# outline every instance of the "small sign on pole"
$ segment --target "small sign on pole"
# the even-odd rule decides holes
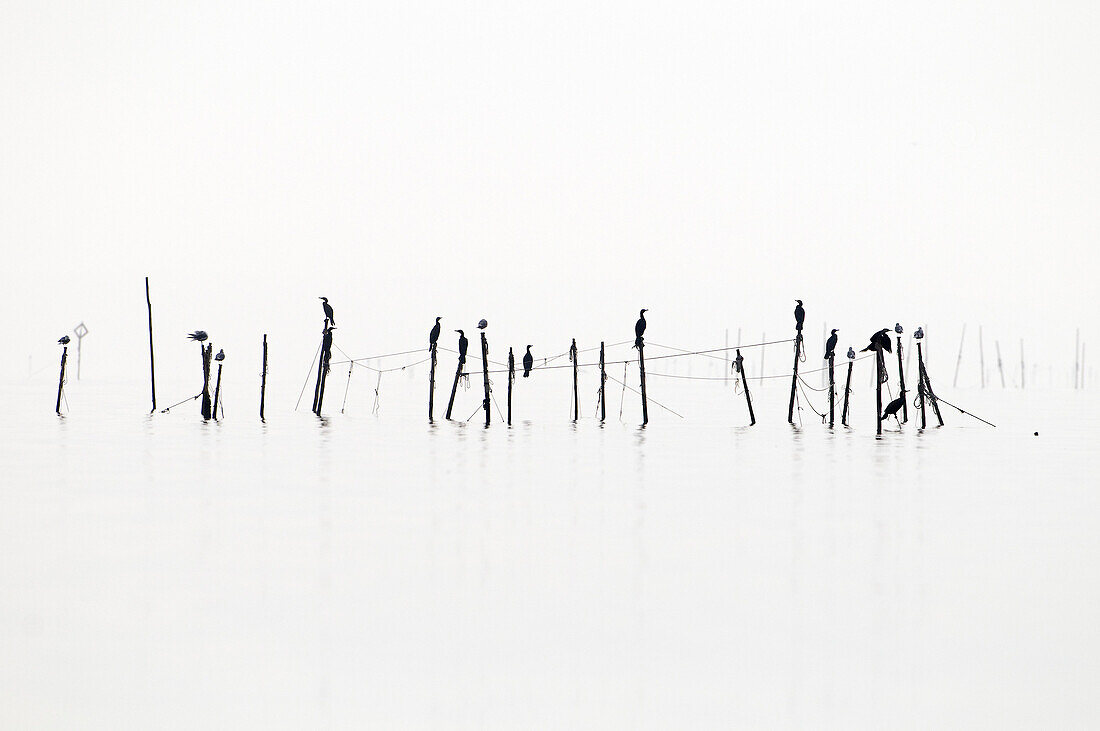
[[[74,329],[74,333],[77,337],[78,367],[77,378],[80,379],[81,366],[81,344],[83,337],[87,335],[89,331],[85,324],[81,321]]]

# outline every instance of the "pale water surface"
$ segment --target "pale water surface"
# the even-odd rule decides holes
[[[660,384],[661,399],[688,417],[684,421],[654,407],[648,428],[637,428],[637,402],[615,392],[606,426],[592,419],[591,388],[584,390],[582,422],[569,423],[567,386],[516,426],[426,423],[419,380],[415,388],[387,391],[378,417],[360,383],[346,416],[339,413],[342,383],[329,394],[333,415],[321,421],[278,400],[260,425],[248,396],[235,394],[226,420],[202,424],[192,405],[151,417],[140,414],[141,384],[71,384],[68,416],[56,418],[48,382],[7,384],[0,465],[0,728],[280,729],[285,728],[1094,728],[1100,718],[1100,513],[1097,400],[1091,391],[965,391],[943,395],[999,424],[994,430],[945,408],[946,428],[873,436],[866,383],[857,395],[858,429],[830,431],[814,419],[795,430],[785,423],[786,388],[772,383],[757,391],[758,427],[746,429],[743,402],[722,384]],[[476,391],[462,392],[462,418],[478,405]]]

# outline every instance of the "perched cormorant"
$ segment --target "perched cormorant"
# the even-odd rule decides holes
[[[796,330],[800,332],[802,331],[805,318],[805,312],[803,306],[802,300],[796,300],[796,307],[794,310],[794,314],[796,322]]]
[[[825,353],[824,357],[827,359],[834,356],[835,348],[838,340],[837,335],[838,329],[831,329],[831,334],[826,343]]]
[[[885,420],[891,416],[895,416],[904,404],[904,396],[899,396],[899,397],[890,402],[884,411],[882,418]]]
[[[892,345],[888,334],[890,328],[884,328],[871,336],[869,345],[859,352],[863,352],[883,349],[887,352],[892,352]]]
[[[440,323],[441,317],[437,316],[435,319],[435,323],[430,332],[429,341],[429,350],[431,350],[437,343],[440,333],[441,326]]]
[[[486,329],[488,324],[486,319],[481,319],[479,322],[477,327],[482,330]]]
[[[63,335],[57,342],[62,345],[67,345],[70,341],[70,337],[67,335]]]
[[[524,370],[523,377],[528,378],[533,366],[533,356],[531,352],[531,345],[526,345],[527,350],[522,360]]]
[[[207,341],[208,335],[205,331],[197,330],[192,333],[188,335],[188,338],[195,341],[202,342]]]
[[[219,349],[219,351],[214,358],[214,360],[219,362],[224,361],[225,358],[224,349]]]
[[[640,315],[635,327],[636,336],[635,347],[640,348],[643,342],[643,336],[646,329],[646,321],[644,317],[644,313],[649,310],[645,309],[640,309]]]
[[[856,354],[853,347],[850,346],[848,350],[847,357],[850,359],[854,360],[856,356]]]
[[[458,345],[459,359],[460,363],[465,363],[466,355],[468,348],[468,340],[465,336],[463,330],[454,330],[460,335]]]
[[[335,326],[333,307],[329,304],[327,297],[318,297],[323,303],[323,309],[327,322]]]

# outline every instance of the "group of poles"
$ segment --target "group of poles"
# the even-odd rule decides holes
[[[889,380],[885,354],[892,350],[888,328],[876,332],[863,352],[871,351],[876,363],[876,414],[877,434],[882,435],[883,422],[893,416],[901,424],[908,421],[908,408],[902,347],[902,328],[899,323],[894,329],[896,333],[899,395],[883,408],[883,385]],[[224,349],[213,355],[213,346],[206,331],[197,330],[187,336],[200,344],[204,388],[199,393],[162,410],[167,411],[188,401],[201,399],[200,412],[203,420],[218,419]],[[478,409],[483,410],[486,428],[491,424],[493,397],[490,373],[507,373],[506,424],[512,425],[512,401],[517,366],[513,351],[509,348],[506,370],[490,370],[487,322],[481,319],[479,327],[484,398]],[[580,364],[577,344],[574,338],[568,351],[571,366],[550,366],[545,363],[537,369],[572,367],[572,411],[574,420],[580,419],[578,372],[581,367],[599,367],[598,413],[600,421],[606,420],[606,386],[608,379],[605,341],[600,342],[598,363]],[[321,341],[317,353],[317,373],[311,410],[318,416],[322,414],[327,380],[332,364],[333,332],[336,328],[333,311],[326,298],[322,298],[325,317]],[[932,389],[922,350],[923,328],[918,328],[914,335],[917,342],[917,397],[915,403],[920,412],[920,428],[927,428],[929,406],[940,427],[944,424],[939,405],[940,399]],[[664,358],[735,351],[735,357],[729,363],[740,378],[751,427],[757,422],[741,349],[772,344],[759,344],[656,356]],[[799,365],[805,355],[803,335],[804,309],[799,299],[795,312],[796,327],[788,422],[794,424],[799,378]],[[634,347],[638,352],[637,358],[643,425],[649,422],[649,399],[647,393],[645,362],[645,312],[643,308],[635,327]],[[827,414],[819,414],[830,427],[835,426],[836,416],[835,346],[837,338],[835,329],[824,347],[829,390]],[[434,420],[439,321],[438,317],[429,338],[429,379],[428,420]],[[445,415],[446,420],[451,420],[460,378],[471,375],[466,369],[468,341],[460,329],[457,365]],[[847,372],[840,419],[842,425],[849,426],[849,399],[856,353],[849,347]],[[149,315],[149,335],[152,412],[156,411],[156,399],[152,317],[149,283],[146,277],[146,296]],[[259,413],[263,421],[268,367],[268,342],[263,334]],[[59,342],[63,347],[60,375],[55,409],[60,415],[69,338],[65,336]],[[529,345],[523,359],[524,377],[529,376],[534,367]],[[212,398],[210,392],[213,361],[219,365]],[[944,400],[959,412],[992,424]],[[636,360],[615,361],[625,365]],[[357,360],[349,358],[347,362],[354,366]],[[620,381],[624,390],[631,387]]]

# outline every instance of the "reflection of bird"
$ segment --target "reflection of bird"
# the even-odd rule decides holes
[[[460,336],[458,344],[459,358],[460,363],[465,363],[466,355],[468,348],[468,340],[465,336],[463,330],[455,330]]]
[[[796,320],[796,331],[802,331],[805,317],[805,312],[803,306],[802,300],[796,300],[796,307],[794,311],[794,315]]]
[[[435,323],[430,333],[429,340],[429,351],[435,346],[438,340],[441,328],[440,323],[441,317],[436,316]]]
[[[643,336],[646,329],[646,321],[644,317],[644,313],[649,310],[645,309],[640,309],[640,316],[635,327],[636,336],[635,347],[640,348],[643,342]]]
[[[486,319],[481,319],[478,324],[478,328],[483,330],[487,328],[487,324],[488,324]]]
[[[533,366],[533,356],[531,352],[531,345],[526,345],[527,349],[522,361],[524,370],[523,377],[528,378]]]
[[[837,337],[838,329],[832,329],[831,334],[826,343],[825,356],[826,359],[833,357],[838,338]]]
[[[882,418],[886,419],[897,414],[904,404],[904,396],[900,396],[889,403],[884,412]]]
[[[224,361],[225,358],[224,349],[219,349],[219,351],[217,355],[216,355],[214,359],[219,362]]]
[[[850,346],[848,350],[847,357],[850,359],[854,360],[856,356],[856,354],[853,347]]]
[[[323,303],[323,309],[327,322],[335,326],[334,316],[334,312],[332,307],[329,303],[327,297],[318,297]]]
[[[876,350],[884,350],[887,352],[892,352],[892,346],[888,334],[890,328],[884,328],[871,336],[869,345],[860,351],[861,352]]]
[[[208,335],[205,331],[197,330],[192,333],[188,335],[189,339],[200,342],[207,341]]]
[[[57,342],[62,345],[67,345],[70,341],[70,337],[67,335],[63,335]]]

